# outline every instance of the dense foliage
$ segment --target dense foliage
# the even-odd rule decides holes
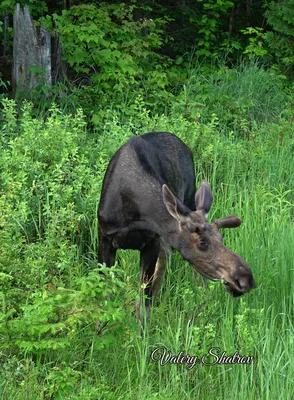
[[[243,0],[238,2],[225,0],[153,1],[106,1],[97,3],[86,1],[69,1],[59,2],[30,0],[17,2],[23,6],[28,4],[37,27],[41,22],[54,33],[59,35],[63,43],[64,57],[70,67],[67,76],[74,86],[87,86],[85,94],[81,98],[92,105],[104,103],[104,96],[109,96],[109,88],[116,93],[111,100],[117,97],[119,91],[123,100],[133,95],[129,85],[133,84],[136,90],[141,90],[149,99],[150,105],[161,96],[166,101],[170,100],[162,90],[168,87],[176,89],[181,77],[184,81],[191,54],[195,55],[201,60],[216,60],[222,57],[230,67],[244,54],[248,57],[257,57],[268,66],[273,65],[292,78],[293,66],[293,8],[291,0],[276,2]],[[3,55],[12,54],[13,21],[12,17],[16,0],[1,0],[0,5],[0,41],[2,45],[0,50]],[[73,75],[74,70],[78,75]]]
[[[147,0],[143,2],[134,0],[122,2],[118,1],[91,2],[86,0],[80,1],[74,1],[55,2],[48,0],[41,1],[33,0],[22,1],[10,0],[1,0],[0,5],[0,11],[3,16],[13,12],[14,7],[17,2],[22,6],[29,5],[33,16],[37,19],[44,15],[51,16],[57,15],[66,17],[64,21],[70,16],[77,16],[82,19],[86,8],[90,7],[97,10],[87,15],[88,19],[92,16],[94,21],[97,13],[107,14],[107,18],[99,23],[106,24],[110,16],[112,22],[118,26],[124,26],[121,22],[126,14],[136,23],[141,22],[143,35],[149,33],[151,20],[158,23],[162,26],[162,35],[165,45],[160,50],[163,54],[174,57],[182,55],[194,49],[195,53],[200,56],[209,56],[218,57],[220,51],[232,53],[233,57],[245,50],[248,42],[241,32],[248,27],[259,28],[268,33],[276,35],[278,40],[287,35],[291,35],[292,17],[292,0],[284,0],[278,3],[261,0],[253,2],[249,0],[234,1],[220,0],[159,1]],[[122,28],[122,36],[126,33]],[[283,51],[282,43],[279,50]],[[111,18],[114,11],[115,17]]]

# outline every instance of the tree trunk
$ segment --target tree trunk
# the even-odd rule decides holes
[[[16,4],[13,21],[14,27],[13,66],[12,81],[13,92],[14,96],[17,90],[30,90],[41,84],[47,86],[51,86],[52,82],[51,73],[51,33],[41,26],[38,34],[35,28],[27,6],[26,5],[22,11],[19,4]]]
[[[62,60],[62,45],[60,42],[59,37],[59,35],[52,36],[52,48],[51,59],[52,73],[51,71],[52,77],[52,83],[53,85],[64,80],[65,74],[66,76],[67,65],[66,61]]]
[[[231,38],[233,31],[233,26],[235,15],[235,0],[233,0],[233,5],[231,11],[229,23],[229,39]]]

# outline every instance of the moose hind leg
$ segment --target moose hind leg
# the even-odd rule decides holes
[[[159,237],[157,236],[148,242],[140,252],[140,299],[136,306],[137,316],[144,326],[144,318],[148,319],[151,304],[152,300],[152,282],[154,274],[156,264],[159,252],[160,242]],[[145,306],[145,310],[142,310],[142,304],[146,305]],[[142,284],[146,285],[142,290]]]

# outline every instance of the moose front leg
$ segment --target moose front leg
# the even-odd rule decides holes
[[[148,242],[140,252],[140,299],[136,306],[137,316],[141,321],[144,326],[144,318],[148,319],[151,304],[152,300],[152,283],[154,275],[155,268],[159,253],[160,245],[160,240],[158,236]],[[141,308],[143,303],[145,306],[145,313]],[[146,286],[142,289],[143,284]]]
[[[116,250],[113,246],[111,241],[103,236],[101,229],[99,229],[98,234],[99,235],[98,240],[99,240],[98,245],[98,263],[102,264],[105,263],[107,267],[110,267],[114,265],[115,261],[116,254]]]
[[[153,302],[156,300],[162,281],[165,275],[166,269],[166,254],[165,250],[163,246],[160,246],[158,257],[155,268],[154,276],[153,277],[151,289],[152,291],[152,296]]]

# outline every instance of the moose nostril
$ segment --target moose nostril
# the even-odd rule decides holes
[[[247,276],[243,276],[243,277],[238,278],[236,281],[237,284],[241,290],[242,291],[246,291],[250,289],[251,285],[249,285],[249,280]]]
[[[241,290],[242,291],[248,291],[248,290],[256,288],[256,283],[253,277],[243,276],[236,280],[236,282]]]

